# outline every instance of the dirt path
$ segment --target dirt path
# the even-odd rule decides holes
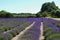
[[[18,36],[19,37],[23,34],[25,33],[23,32],[27,32],[25,31],[32,27],[35,23],[34,21],[32,24],[28,26],[25,30],[21,31],[18,35],[15,35],[17,36],[11,39],[12,40],[18,40]]]
[[[43,22],[41,22],[41,26],[40,27],[41,33],[39,39],[40,40],[44,40],[43,31]]]

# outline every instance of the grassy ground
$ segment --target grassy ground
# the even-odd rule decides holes
[[[60,18],[53,18],[51,19],[60,20]]]
[[[60,18],[53,18],[51,19],[60,20]],[[52,18],[50,17],[45,17],[48,18]]]

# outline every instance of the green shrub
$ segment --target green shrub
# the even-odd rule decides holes
[[[59,38],[60,40],[60,34],[53,34],[49,36],[48,35],[47,40],[51,39],[52,40],[57,40]]]
[[[0,40],[8,40],[6,38],[0,35]]]

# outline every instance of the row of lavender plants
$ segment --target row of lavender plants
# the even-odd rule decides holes
[[[60,29],[58,27],[57,29],[57,25],[56,27],[50,20],[52,19],[46,18],[43,19],[44,25],[44,32],[45,40],[59,40],[60,38]]]
[[[60,20],[57,20],[49,18],[48,20],[51,22],[52,22],[52,24],[56,25],[59,29],[60,27]]]
[[[60,38],[60,28],[57,27],[56,24],[53,23],[59,23],[60,21],[52,20],[54,19],[44,18],[20,18],[22,19],[16,18],[15,19],[14,19],[13,19],[15,23],[15,20],[18,21],[16,19],[17,19],[18,19],[19,24],[20,23],[22,24],[18,26],[17,26],[14,28],[13,28],[9,31],[5,33],[1,33],[0,36],[0,40],[10,40],[17,35],[27,27],[34,21],[35,21],[35,24],[29,29],[20,37],[19,36],[18,40],[39,40],[40,32],[40,27],[42,20],[44,24],[43,27],[44,25],[44,32],[45,40],[59,40]],[[7,19],[4,21],[8,20],[7,21],[11,19]],[[22,21],[23,19],[24,21]],[[4,19],[3,18],[3,20],[4,20]],[[26,20],[27,21],[25,21],[25,20]],[[7,28],[8,28],[8,27],[7,26]]]
[[[24,22],[24,24],[22,24],[10,30],[10,31],[3,33],[0,34],[0,40],[11,40],[14,37],[19,34],[21,31],[23,31],[25,28],[28,27],[31,23],[27,21]],[[18,18],[19,22],[21,21]],[[25,20],[25,19],[24,19]]]
[[[8,19],[1,19],[0,22],[0,33],[10,30],[26,22],[25,20],[19,19],[12,19],[6,18]]]
[[[40,18],[35,18],[31,19],[33,18],[29,18],[30,23],[32,19],[32,22],[34,20],[35,22],[36,23],[23,34],[17,39],[19,40],[39,40],[40,34],[40,28],[42,19]]]

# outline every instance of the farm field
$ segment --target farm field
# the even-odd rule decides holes
[[[60,18],[0,18],[0,40],[60,40]]]

